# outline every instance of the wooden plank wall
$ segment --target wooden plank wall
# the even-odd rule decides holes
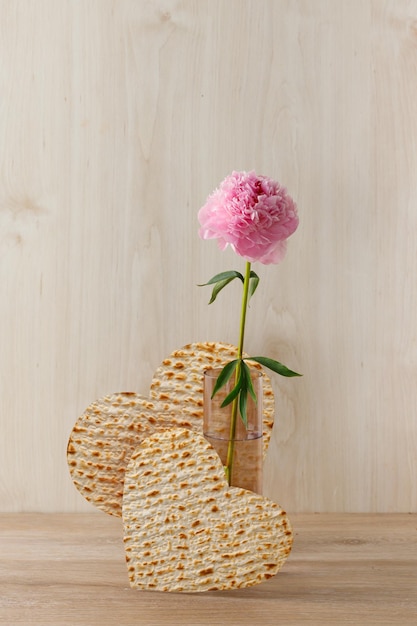
[[[209,308],[207,291],[195,287],[218,271],[243,268],[241,259],[197,238],[197,212],[207,196],[230,171],[255,169],[284,183],[298,203],[301,222],[282,265],[256,267],[262,282],[249,310],[246,350],[272,356],[303,373],[302,380],[273,379],[277,406],[276,426],[266,465],[266,492],[290,511],[417,511],[417,0],[0,0],[0,511],[91,511],[74,489],[66,469],[65,446],[74,421],[91,401],[110,392],[132,390],[146,394],[153,371],[170,351],[195,340],[237,341],[240,290],[234,284]]]

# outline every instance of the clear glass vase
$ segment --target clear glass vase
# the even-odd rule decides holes
[[[232,403],[221,409],[221,404],[236,383],[233,375],[228,383],[211,398],[213,389],[221,369],[208,369],[204,373],[204,405],[203,432],[205,437],[218,453],[224,466],[227,464],[228,448],[233,450],[233,458],[230,485],[240,487],[262,495],[263,477],[263,443],[262,372],[256,369],[251,369],[251,378],[257,400],[256,404],[249,393],[247,404],[247,426],[246,428],[237,410],[236,427],[233,440],[231,438]]]

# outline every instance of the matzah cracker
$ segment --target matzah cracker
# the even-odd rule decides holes
[[[275,575],[283,565],[290,552],[293,538],[290,523],[285,513],[279,505],[264,497],[242,489],[229,487],[224,477],[224,470],[217,454],[203,436],[189,430],[178,428],[156,433],[145,440],[132,455],[125,476],[123,503],[123,515],[125,550],[130,583],[132,588],[174,592],[196,592],[233,589],[255,585]]]
[[[110,395],[100,399],[91,404],[77,421],[70,436],[67,449],[67,461],[72,479],[79,492],[92,504],[107,513],[121,516],[124,475],[130,456],[137,446],[148,436],[159,429],[181,426],[191,428],[191,424],[178,413],[170,415],[147,398],[127,392]]]

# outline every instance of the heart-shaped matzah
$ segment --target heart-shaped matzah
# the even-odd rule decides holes
[[[77,421],[70,435],[67,450],[67,458],[71,476],[76,487],[87,500],[106,513],[121,516],[124,474],[132,452],[144,439],[156,431],[180,426],[201,433],[203,416],[203,369],[219,367],[236,356],[236,346],[219,343],[193,343],[175,351],[165,359],[156,371],[151,384],[150,398],[128,392],[116,393],[97,400],[91,404]],[[264,373],[263,432],[263,447],[266,454],[273,425],[274,399],[270,379]]]
[[[275,575],[283,565],[290,552],[293,538],[289,520],[279,505],[264,497],[239,488],[229,487],[225,479],[223,467],[217,454],[204,437],[187,429],[176,428],[153,434],[142,443],[132,455],[125,476],[123,503],[123,515],[125,550],[131,587],[140,589],[179,592],[195,592],[232,589],[255,585]]]
[[[172,405],[179,406],[186,412],[189,419],[196,421],[197,429],[201,431],[203,415],[203,374],[205,369],[215,369],[223,366],[229,361],[236,358],[237,352],[237,347],[227,344],[206,342],[189,344],[173,352],[163,361],[154,374],[150,389],[150,399],[160,401],[168,410],[172,409]],[[274,397],[270,378],[263,372],[263,442],[265,454],[268,446],[273,425],[274,409]],[[251,367],[262,370],[261,366],[257,362],[252,362]]]

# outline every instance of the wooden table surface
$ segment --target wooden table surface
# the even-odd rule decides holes
[[[360,514],[300,514],[291,516],[296,541],[289,559],[281,572],[271,580],[251,588],[227,592],[180,594],[135,591],[130,589],[125,566],[120,519],[100,514],[26,514],[0,514],[0,623],[8,626],[33,624],[61,626],[108,625],[120,626],[140,624],[145,626],[182,625],[245,625],[308,624],[417,625],[417,514],[364,515]]]

